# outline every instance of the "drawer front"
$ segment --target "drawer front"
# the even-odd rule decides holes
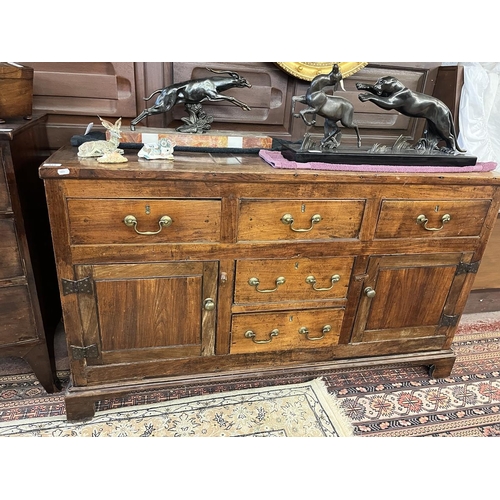
[[[7,186],[6,178],[5,173],[4,160],[3,158],[4,150],[0,145],[0,212],[10,212],[12,211],[9,192]]]
[[[33,340],[37,338],[35,324],[28,290],[25,284],[20,286],[10,286],[0,288],[0,345],[7,345],[29,340]]]
[[[70,233],[71,243],[77,245],[82,244],[175,243],[216,242],[220,240],[221,204],[219,200],[177,200],[117,199],[68,199],[68,210],[70,222]]]
[[[353,257],[335,257],[333,258],[325,258],[274,260],[242,260],[237,262],[234,299],[234,303],[249,303],[318,300],[341,299],[346,297],[353,261]]]
[[[24,275],[20,257],[13,219],[0,219],[0,234],[2,235],[0,239],[0,279],[12,278]]]
[[[375,238],[422,238],[434,236],[443,237],[474,237],[480,234],[487,214],[491,204],[491,200],[480,199],[476,200],[435,200],[431,201],[413,200],[383,200],[375,234]]]
[[[321,348],[331,347],[338,344],[341,326],[344,313],[344,308],[333,308],[305,311],[292,311],[275,313],[235,314],[232,319],[230,354],[278,351],[294,349]]]
[[[330,240],[339,238],[358,239],[365,204],[365,200],[241,200],[238,224],[238,241],[245,241],[308,240]]]

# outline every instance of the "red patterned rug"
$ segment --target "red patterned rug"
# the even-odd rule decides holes
[[[471,314],[463,317],[453,345],[457,358],[451,377],[443,379],[429,379],[426,367],[401,365],[397,364],[374,368],[332,370],[321,373],[305,373],[288,376],[261,377],[243,382],[219,384],[213,383],[181,387],[162,391],[157,390],[130,395],[125,398],[104,400],[96,404],[97,411],[130,406],[151,404],[177,399],[257,387],[294,384],[320,377],[324,380],[330,393],[336,395],[340,406],[353,423],[355,436],[380,436],[384,437],[415,436],[500,436],[500,312],[484,314]],[[0,375],[0,422],[63,415],[65,411],[62,393],[50,395],[43,390],[32,374]],[[59,375],[64,387],[68,382],[68,371],[60,371]]]

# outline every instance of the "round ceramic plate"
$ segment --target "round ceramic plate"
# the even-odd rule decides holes
[[[288,73],[300,79],[310,81],[319,74],[326,74],[330,72],[334,63],[335,62],[275,62],[278,66]],[[350,76],[366,66],[368,62],[338,62],[343,78],[346,78]]]

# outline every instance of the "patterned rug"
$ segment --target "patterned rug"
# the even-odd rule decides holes
[[[387,368],[380,370],[357,370],[354,374],[340,373],[327,379],[330,392],[337,395],[340,406],[350,418],[355,428],[355,435],[387,437],[422,436],[447,437],[471,437],[500,436],[500,313],[493,313],[488,315],[471,315],[462,321],[452,347],[457,357],[451,376],[443,379],[430,379],[423,368],[403,368],[390,372]]]
[[[237,437],[352,437],[352,426],[339,410],[334,397],[327,392],[325,385],[319,378],[306,383],[274,387],[257,388],[225,393],[193,397],[153,404],[118,408],[97,413],[91,421],[79,423],[67,422],[65,416],[57,416],[5,421],[0,424],[0,437]]]
[[[258,376],[242,381],[221,384],[216,382],[192,385],[183,385],[173,389],[142,392],[121,398],[104,400],[96,404],[96,412],[104,412],[143,405],[154,405],[166,402],[180,403],[186,399],[244,390],[301,383],[320,377],[324,380],[329,393],[336,396],[338,405],[351,421],[355,436],[369,437],[426,436],[500,436],[500,312],[463,315],[452,348],[458,355],[451,376],[444,379],[430,379],[426,367],[397,364],[368,368],[346,369],[276,376]],[[30,419],[66,416],[62,393],[48,395],[31,374],[0,376],[0,423]],[[68,381],[68,371],[60,371],[59,376],[64,387]]]

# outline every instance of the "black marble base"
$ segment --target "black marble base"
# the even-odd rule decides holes
[[[288,160],[303,163],[316,162],[336,164],[367,165],[423,166],[442,166],[457,167],[474,166],[477,161],[476,157],[461,153],[455,154],[448,154],[436,152],[435,154],[419,154],[413,150],[397,153],[388,152],[380,153],[369,153],[367,148],[345,147],[327,151],[300,151],[300,145],[283,145],[281,152],[284,158]]]

